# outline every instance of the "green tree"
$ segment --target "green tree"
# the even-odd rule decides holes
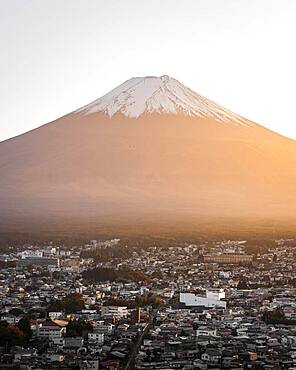
[[[69,295],[62,300],[62,306],[67,314],[74,313],[81,310],[85,308],[84,301],[82,295],[78,293],[74,293]]]
[[[93,331],[93,327],[90,322],[84,321],[86,320],[82,320],[78,319],[80,320],[71,320],[67,326],[66,332],[66,336],[71,337],[81,336],[86,337],[87,335],[87,333],[89,333]]]
[[[47,308],[48,313],[49,312],[54,311],[60,311],[64,312],[68,314],[75,313],[85,308],[84,301],[82,295],[78,293],[74,293],[65,297],[64,299],[60,300],[52,300],[49,304]]]

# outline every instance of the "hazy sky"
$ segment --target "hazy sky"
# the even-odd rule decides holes
[[[16,135],[59,117],[99,97],[132,76],[159,75],[167,74],[179,80],[197,92],[248,118],[285,135],[296,138],[295,112],[296,62],[295,40],[296,36],[296,0],[0,0],[0,109],[1,113],[0,140]]]

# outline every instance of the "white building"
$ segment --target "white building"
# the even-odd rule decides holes
[[[104,343],[104,334],[102,333],[88,333],[88,341],[90,344],[103,345]]]
[[[196,334],[197,338],[199,336],[211,336],[216,337],[217,335],[217,329],[215,329],[209,328],[205,326],[201,326],[196,330]]]
[[[111,334],[114,328],[114,325],[110,323],[106,323],[106,324],[102,321],[98,321],[94,327],[94,333],[98,333],[107,334],[105,335]]]
[[[126,318],[128,314],[127,307],[125,306],[102,306],[101,311],[101,313],[102,317],[107,318],[113,317],[117,319],[124,318]]]
[[[22,257],[21,258],[21,259],[30,258],[38,257],[39,258],[43,257],[43,252],[39,250],[26,250],[24,251],[19,253],[18,256]]]
[[[226,307],[226,302],[221,300],[221,299],[225,298],[225,294],[224,290],[208,290],[206,291],[206,295],[205,297],[196,295],[197,294],[191,293],[180,293],[180,297],[179,299],[181,304],[183,304],[187,307],[197,307],[214,308],[216,307],[225,309]]]
[[[52,311],[48,313],[49,317],[53,320],[60,319],[63,317],[63,312],[59,311]]]
[[[49,319],[44,322],[41,325],[38,330],[38,337],[42,339],[42,338],[47,339],[51,341],[55,341],[63,337],[63,335],[66,331],[66,326],[58,324],[58,323],[53,321]]]
[[[6,315],[1,317],[2,322],[3,321],[5,321],[9,324],[17,324],[19,322],[20,318],[20,317],[13,316],[13,315],[8,314]]]
[[[210,290],[206,290],[206,298],[216,300],[220,300],[225,298],[225,291],[222,289],[208,289]]]
[[[64,355],[56,353],[47,353],[46,356],[47,360],[51,362],[63,362],[64,360]]]

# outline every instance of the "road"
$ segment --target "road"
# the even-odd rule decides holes
[[[154,317],[156,316],[158,310],[153,310],[153,311],[149,318],[149,322],[147,323],[146,324],[142,332],[134,346],[133,350],[131,351],[129,359],[124,369],[125,370],[130,370],[134,369],[134,363],[136,355],[146,333],[147,334],[149,330],[149,329]]]

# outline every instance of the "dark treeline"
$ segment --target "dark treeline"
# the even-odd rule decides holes
[[[81,319],[77,320],[71,320],[67,326],[66,336],[69,337],[87,337],[87,333],[89,333],[93,332],[93,327],[91,323]]]
[[[85,250],[80,253],[81,258],[93,258],[95,262],[104,262],[109,261],[116,258],[121,259],[126,259],[131,257],[133,252],[134,248],[126,246],[122,247],[123,246],[114,246],[112,247],[104,248],[98,247],[93,249],[89,249]]]
[[[0,321],[0,347],[4,347],[4,346],[9,348],[18,345],[23,346],[27,346],[29,341],[32,337],[32,333],[30,325],[30,319],[26,317],[22,317],[16,325],[9,324],[5,321]]]
[[[276,244],[275,240],[263,239],[258,239],[254,240],[250,240],[246,243],[245,247],[245,251],[250,254],[262,254],[267,253],[269,249],[274,249],[276,246]]]
[[[131,270],[127,268],[118,269],[118,270],[110,268],[95,268],[84,271],[82,275],[84,279],[94,282],[112,281],[144,281],[149,280],[149,277],[142,272],[141,271]]]
[[[272,311],[265,311],[262,317],[262,319],[266,324],[291,325],[296,325],[296,320],[290,320],[286,318],[282,308],[278,307]]]
[[[84,301],[82,295],[78,293],[74,293],[67,296],[61,300],[52,300],[49,304],[47,308],[48,313],[49,312],[60,312],[60,311],[64,312],[68,314],[75,313],[85,308]]]
[[[5,268],[15,268],[17,263],[15,262],[17,261],[6,261],[0,260],[0,269]]]

